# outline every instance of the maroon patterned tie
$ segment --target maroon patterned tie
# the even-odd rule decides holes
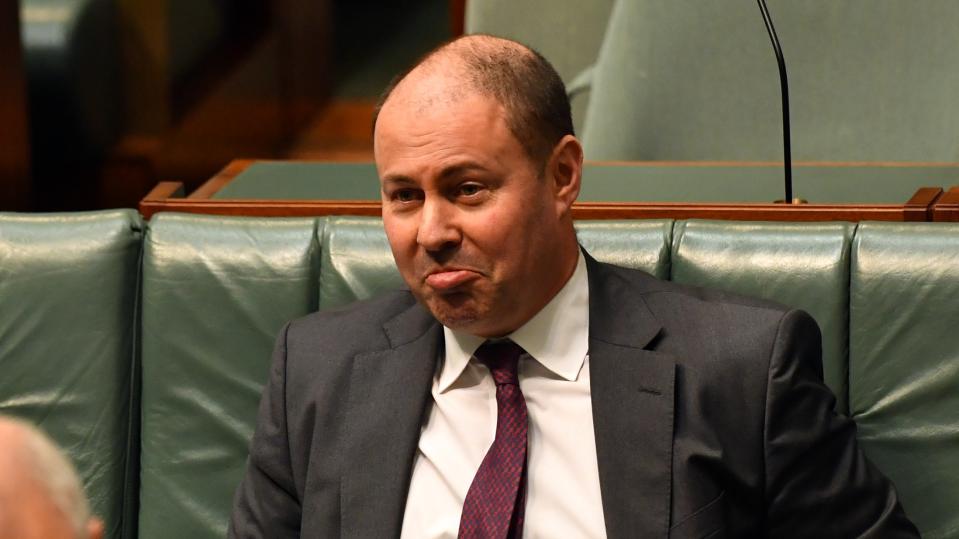
[[[489,367],[496,386],[496,397],[498,410],[495,437],[471,484],[464,502],[458,537],[462,539],[501,539],[522,537],[525,503],[525,494],[528,421],[526,404],[518,383],[517,371],[518,359],[525,351],[509,339],[495,342],[486,341],[473,356]]]

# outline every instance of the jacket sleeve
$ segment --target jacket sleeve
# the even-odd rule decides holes
[[[286,417],[286,341],[289,324],[278,335],[273,355],[270,376],[261,398],[255,432],[251,444],[245,475],[235,495],[232,515],[228,533],[229,538],[270,538],[299,537],[301,517],[301,506],[293,478]]]
[[[904,514],[893,485],[865,457],[857,443],[855,422],[834,412],[835,398],[822,381],[821,336],[815,321],[804,312],[794,310],[785,314],[780,323],[771,354],[768,374],[765,417],[764,448],[766,477],[767,535],[774,537],[919,537],[918,531]]]

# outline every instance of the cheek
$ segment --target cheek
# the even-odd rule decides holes
[[[415,250],[416,240],[416,232],[415,228],[401,220],[392,219],[384,216],[384,229],[397,265],[401,268],[409,264]]]
[[[534,254],[530,249],[538,240],[537,235],[542,234],[542,220],[533,206],[515,203],[498,207],[484,215],[483,219],[470,222],[469,230],[463,230],[477,248],[487,256],[493,264],[502,267],[513,267],[522,266],[525,260]]]

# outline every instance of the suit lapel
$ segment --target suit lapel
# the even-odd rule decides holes
[[[428,400],[430,387],[437,359],[437,348],[441,338],[440,327],[431,316],[418,305],[414,306],[383,326],[391,343],[390,349],[359,355],[354,358],[345,428],[348,440],[341,494],[342,537],[398,537],[408,489],[413,461]]]
[[[602,499],[608,537],[667,537],[670,513],[675,361],[665,354],[645,349],[660,332],[661,326],[646,306],[635,285],[587,257],[590,292],[590,377],[595,435]]]

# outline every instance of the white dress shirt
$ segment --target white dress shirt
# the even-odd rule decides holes
[[[519,361],[519,382],[528,410],[528,475],[524,538],[584,538],[605,537],[605,533],[590,396],[588,349],[588,284],[584,257],[581,252],[575,271],[563,288],[541,311],[509,337],[528,352]],[[470,356],[486,339],[444,328],[445,354],[432,383],[433,405],[420,434],[401,533],[404,539],[456,538],[463,504],[473,478],[494,438],[497,416],[495,386],[488,369]]]

